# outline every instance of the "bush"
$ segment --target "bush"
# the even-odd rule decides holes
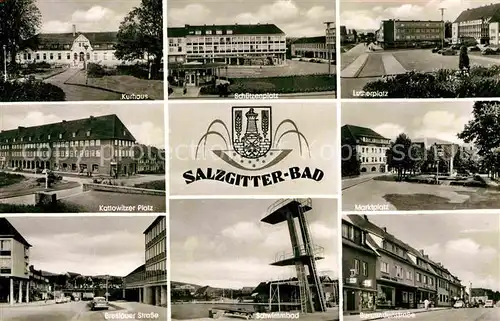
[[[6,82],[0,81],[0,102],[17,102],[40,101],[65,101],[65,94],[62,89],[54,85],[46,83],[33,79],[29,79],[25,82]]]
[[[443,69],[428,73],[411,71],[407,73],[394,76],[388,76],[365,85],[363,90],[373,92],[387,92],[388,95],[380,98],[452,98],[475,97],[496,97],[500,96],[500,66],[496,65],[491,67],[473,66],[467,74],[456,70]]]
[[[456,181],[450,182],[450,185],[455,186],[474,187],[486,187],[486,184],[480,181],[472,181],[468,180],[470,181]]]
[[[101,78],[107,75],[107,71],[101,65],[93,63],[88,63],[87,65],[87,69],[88,77],[95,78]]]

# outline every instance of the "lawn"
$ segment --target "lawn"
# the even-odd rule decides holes
[[[15,184],[20,182],[26,178],[23,175],[0,172],[0,187],[3,187]]]
[[[166,181],[164,180],[157,180],[159,181],[154,181],[143,183],[137,184],[133,187],[140,188],[165,191],[166,183]]]
[[[82,209],[76,206],[67,203],[57,202],[57,204],[53,206],[49,206],[45,207],[32,205],[24,205],[4,204],[0,204],[0,212],[3,213],[75,213],[82,212]]]
[[[480,190],[467,192],[465,191],[457,191],[458,194],[466,195],[470,198],[462,203],[452,203],[449,199],[431,194],[387,194],[382,197],[394,206],[399,210],[409,211],[414,210],[434,210],[483,209],[491,209],[500,208],[500,192],[489,189],[478,189]]]

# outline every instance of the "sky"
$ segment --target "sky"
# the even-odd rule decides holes
[[[113,104],[92,105],[78,104],[69,106],[60,104],[42,105],[4,105],[0,110],[0,130],[17,129],[19,126],[26,127],[59,122],[63,120],[67,121],[91,117],[95,117],[112,114],[116,114],[130,131],[139,143],[147,145],[151,145],[160,148],[165,148],[165,133],[163,104],[156,103],[150,104],[141,103],[133,104],[118,104]]]
[[[7,217],[9,221],[32,246],[30,250],[30,264],[34,265],[35,269],[56,273],[73,272],[85,275],[102,275],[125,276],[144,263],[145,255],[144,230],[154,221],[155,217],[148,216],[128,217],[84,216],[80,217]]]
[[[380,21],[389,19],[412,20],[434,20],[441,21],[441,15],[440,8],[445,8],[444,17],[444,21],[454,21],[459,15],[464,10],[494,3],[496,1],[490,0],[399,0],[385,1],[363,0],[340,0],[340,22],[349,29],[364,30],[369,30],[374,31],[380,28]]]
[[[51,33],[55,33],[72,32],[72,24],[76,25],[77,32],[118,31],[119,24],[129,12],[135,7],[140,6],[141,0],[37,0],[38,7],[42,15],[42,32]]]
[[[423,138],[434,139],[438,139],[459,144],[463,143],[456,135],[464,129],[465,124],[472,119],[472,112],[473,102],[469,101],[437,102],[413,101],[414,102],[383,103],[379,102],[361,103],[351,103],[347,102],[342,104],[342,125],[348,124],[371,128],[376,132],[389,139],[394,140],[400,133],[405,133],[412,139],[419,139]]]
[[[168,17],[167,23],[169,27],[180,27],[186,24],[196,25],[211,24],[240,24],[273,23],[286,33],[287,37],[324,36],[325,32],[325,26],[322,22],[335,21],[335,1],[331,0],[230,0],[223,1],[218,0],[169,0],[167,9]]]
[[[372,215],[368,216],[370,221],[381,227],[386,227],[388,232],[418,250],[422,249],[434,261],[442,264],[454,275],[462,280],[462,285],[468,286],[471,281],[473,288],[487,288],[500,292],[500,263],[499,242],[500,216],[496,214],[479,214],[455,213],[453,214],[436,214]]]
[[[214,104],[191,102],[189,103],[169,103],[169,125],[170,165],[170,190],[172,195],[256,195],[260,193],[268,195],[335,195],[339,184],[336,179],[338,175],[337,166],[338,162],[336,125],[337,121],[335,104],[331,103],[311,102],[304,103],[288,102],[272,102],[271,107],[273,134],[280,122],[287,119],[292,119],[309,143],[310,151],[310,158],[305,143],[301,157],[297,135],[285,135],[280,141],[279,148],[294,150],[279,163],[264,170],[250,171],[237,170],[220,159],[212,151],[216,149],[225,149],[223,142],[219,137],[212,135],[207,140],[205,155],[200,151],[196,159],[196,147],[212,121],[219,119],[224,122],[230,131],[232,126],[231,113],[231,106],[265,106],[270,104],[232,102],[218,102]],[[297,167],[303,168],[309,166],[313,171],[316,167],[326,173],[321,181],[305,180],[296,181],[291,180],[268,186],[257,191],[253,188],[235,186],[220,182],[208,180],[200,181],[187,185],[183,178],[183,173],[189,170],[195,170],[199,168],[213,168],[236,172],[247,175],[258,175],[270,173],[277,170],[286,171],[291,167]],[[221,125],[217,125],[211,128],[227,136],[225,131]],[[293,128],[290,124],[280,128],[278,135]],[[230,143],[232,138],[226,138]]]
[[[171,277],[173,281],[190,283],[205,286],[239,289],[243,287],[255,287],[261,282],[289,278],[295,276],[294,267],[274,267],[269,264],[275,260],[276,254],[285,252],[290,253],[292,249],[286,222],[275,226],[259,222],[266,214],[267,208],[278,200],[239,199],[223,200],[201,200],[171,200],[170,207]],[[324,260],[317,260],[317,268],[320,273],[334,278],[338,278],[337,220],[337,201],[333,199],[312,199],[312,210],[305,213],[309,223],[311,235],[315,244],[324,248]]]

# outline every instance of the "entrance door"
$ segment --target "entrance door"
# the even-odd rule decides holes
[[[348,290],[347,292],[346,305],[346,310],[349,311],[355,311],[356,309],[356,302],[355,304],[356,298],[356,293],[357,292]]]
[[[80,52],[79,57],[79,61],[83,62],[85,60],[85,56],[83,52]]]

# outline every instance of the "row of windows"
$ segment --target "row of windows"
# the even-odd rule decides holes
[[[368,263],[363,261],[361,261],[362,275],[366,277],[368,276]],[[354,259],[354,271],[355,275],[360,275],[360,262],[358,259]]]
[[[423,40],[421,39],[429,40],[433,40],[440,39],[440,36],[438,35],[429,34],[426,34],[422,35],[416,35],[396,36],[396,40]]]
[[[164,260],[159,262],[158,262],[154,264],[146,266],[146,271],[166,271],[166,260]]]
[[[369,163],[367,162],[375,163],[379,162],[380,163],[385,163],[387,158],[385,157],[361,157],[361,162],[364,163]]]
[[[411,29],[405,28],[403,29],[397,29],[396,32],[399,33],[406,34],[404,33],[409,33],[413,34],[417,33],[425,33],[423,34],[430,33],[442,33],[442,29],[436,28],[415,29]]]
[[[162,240],[158,242],[146,251],[145,256],[146,256],[146,260],[153,258],[158,255],[165,252],[166,250],[166,239],[162,239]]]
[[[377,153],[381,154],[383,153],[385,154],[386,149],[370,147],[362,147],[361,149],[362,153],[369,152],[373,153]]]
[[[79,147],[98,146],[102,145],[100,139],[92,140],[84,140],[74,141],[54,142],[53,145],[55,147]],[[29,144],[16,144],[12,145],[11,149],[26,149],[45,148],[49,148],[51,144],[47,143],[35,143]],[[135,146],[134,142],[130,141],[120,140],[114,140],[114,146]],[[0,149],[10,149],[8,145],[3,145]],[[86,136],[90,136],[90,132],[86,132],[89,134]],[[17,141],[14,137],[13,142]],[[48,139],[50,139],[50,135],[48,135]],[[31,141],[31,136],[28,140]],[[62,139],[62,133],[60,137]],[[22,137],[20,141],[23,141]]]
[[[206,42],[213,43],[211,42],[218,43],[227,43],[250,42],[257,42],[255,41],[264,42],[284,42],[286,37],[278,36],[237,36],[235,37],[189,37],[186,42],[193,43],[208,43]]]
[[[419,28],[426,27],[440,27],[444,24],[441,22],[428,23],[430,22],[413,21],[415,22],[411,22],[401,23],[397,24],[396,27],[421,27]]]
[[[11,263],[12,263],[10,258],[0,258],[0,269],[10,269],[11,267]]]
[[[154,239],[157,236],[163,232],[166,231],[166,217],[162,217],[159,221],[151,230],[146,233],[145,238],[145,242],[147,243]]]
[[[39,54],[41,53],[36,53],[36,60],[62,60],[63,54],[62,52],[56,53],[50,52],[49,54],[45,53]],[[32,54],[30,53],[23,53],[23,59],[28,61],[32,59]],[[100,56],[97,52],[93,52],[93,60],[98,61]],[[108,53],[103,51],[102,55],[102,59],[104,60],[108,60]],[[67,51],[66,56],[66,60],[71,60],[71,53]],[[73,60],[78,60],[79,56],[77,52],[73,54]],[[90,61],[91,57],[90,53],[86,53],[86,60]],[[114,53],[112,53],[110,58],[115,60],[118,59]],[[54,58],[57,56],[57,59]],[[48,57],[49,59],[46,58]]]
[[[52,154],[52,155],[62,157],[101,157],[101,150],[97,149],[90,150],[87,149],[83,150],[58,150],[53,153],[44,150],[28,151],[0,152],[0,155],[4,157],[10,156],[13,157],[47,157]],[[113,155],[116,157],[134,157],[135,154],[135,150],[119,150],[115,149]]]
[[[12,247],[12,241],[10,240],[1,240],[0,243],[0,250],[3,251],[10,251]]]

